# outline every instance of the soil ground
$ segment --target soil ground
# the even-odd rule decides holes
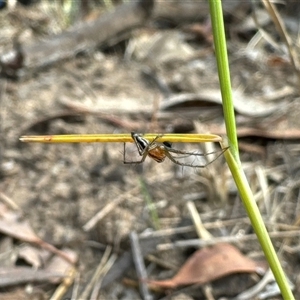
[[[1,168],[0,191],[18,206],[17,214],[23,220],[28,220],[36,234],[43,240],[61,249],[67,249],[78,256],[78,278],[63,299],[70,297],[76,285],[80,291],[89,282],[108,246],[119,258],[130,249],[129,234],[134,231],[140,234],[149,231],[193,225],[186,203],[192,200],[200,214],[202,222],[216,224],[209,230],[214,237],[252,234],[252,230],[223,157],[203,169],[178,166],[167,160],[160,164],[148,158],[142,165],[123,165],[124,148],[122,143],[108,144],[23,144],[17,139],[22,135],[87,133],[174,132],[207,132],[208,128],[215,128],[214,134],[224,131],[221,105],[210,100],[184,101],[178,106],[166,103],[162,90],[155,81],[162,78],[172,95],[195,94],[205,91],[219,91],[217,69],[212,45],[206,40],[198,41],[193,34],[185,32],[181,27],[162,29],[150,24],[141,29],[136,29],[126,41],[113,46],[80,53],[69,59],[37,69],[27,70],[17,79],[1,78]],[[273,138],[272,127],[270,137],[251,133],[240,136],[241,156],[246,172],[269,230],[281,232],[299,230],[299,185],[297,177],[299,170],[299,150],[298,139]],[[229,56],[234,90],[242,89],[245,97],[255,98],[290,87],[295,90],[284,98],[273,100],[278,108],[283,103],[294,104],[298,97],[293,68],[287,63],[270,64],[259,51],[246,49],[252,33],[245,31],[242,41],[241,32],[229,32]],[[295,286],[295,297],[300,300],[299,278],[298,238],[287,234],[273,240],[288,277]],[[156,251],[155,256],[161,263],[146,260],[150,278],[171,278],[194,248],[184,248],[165,251]],[[141,299],[133,266],[100,291],[99,299]],[[49,299],[58,285],[48,281],[41,283],[30,283],[1,288],[2,295],[14,295],[20,299]],[[222,296],[233,296],[247,288],[249,275],[231,276],[212,284],[216,299]],[[153,33],[178,45],[178,54],[171,48],[166,59],[162,57],[166,50],[156,49],[153,57],[139,58],[141,53],[138,47],[147,48],[140,40],[153,38]],[[235,244],[244,254],[256,260],[264,259],[258,240],[246,240]],[[248,128],[263,128],[270,119],[263,116],[247,115],[237,112],[237,122]],[[5,34],[0,41],[0,49],[4,52],[17,30],[6,12],[1,12]],[[194,287],[172,294],[174,299],[204,299],[202,287]],[[281,118],[297,126],[299,107],[296,103],[290,118],[278,109],[271,113],[273,122]],[[89,230],[84,227],[97,213],[113,203],[118,204]],[[195,230],[191,229],[189,233],[164,237],[159,243],[196,238]],[[173,148],[197,151],[218,151],[218,146],[206,147],[190,144],[178,145]],[[28,260],[19,257],[10,267],[32,265]],[[10,252],[25,245],[17,239],[11,239]],[[71,109],[66,103],[86,108],[80,112]],[[235,220],[230,225],[218,226],[220,220]],[[33,36],[29,27],[23,30],[23,36]],[[153,292],[157,300],[165,294]],[[161,267],[164,261],[173,268]],[[127,149],[129,159],[134,148]],[[135,48],[130,56],[129,46]],[[160,105],[166,105],[168,109],[162,110]],[[7,236],[3,233],[1,245]],[[32,289],[28,297],[28,287]],[[281,299],[275,296],[268,299]]]

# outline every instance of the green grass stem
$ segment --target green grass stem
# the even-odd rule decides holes
[[[288,284],[286,277],[269,236],[261,215],[254,198],[246,177],[242,168],[239,158],[237,133],[234,110],[231,86],[230,75],[227,52],[225,33],[221,0],[209,0],[216,56],[223,104],[224,116],[230,151],[225,151],[224,155],[238,189],[239,193],[256,234],[261,245],[263,251],[273,273],[277,283],[281,291],[283,298],[287,300],[292,300],[294,297]],[[227,145],[221,145],[224,147]]]

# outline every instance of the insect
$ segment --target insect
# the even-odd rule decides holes
[[[209,155],[217,153],[218,152],[202,153],[185,151],[172,148],[172,144],[168,142],[164,142],[161,144],[159,144],[155,141],[163,135],[161,134],[157,135],[151,142],[144,138],[142,134],[131,132],[131,136],[136,146],[140,156],[141,156],[141,160],[137,161],[126,161],[125,156],[126,147],[124,142],[124,161],[123,159],[124,164],[139,164],[144,162],[147,156],[151,157],[154,160],[159,163],[163,162],[167,156],[170,160],[174,163],[178,165],[192,167],[204,168],[205,167],[214,161],[225,152],[229,148],[222,149],[218,155],[211,161],[205,164],[197,164],[180,162],[179,159],[191,156],[199,157],[200,156],[205,157]]]

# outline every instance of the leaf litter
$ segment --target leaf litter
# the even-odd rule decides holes
[[[197,284],[201,285],[234,273],[257,273],[261,275],[265,271],[261,264],[254,261],[245,256],[235,247],[226,243],[221,243],[216,245],[197,250],[183,265],[178,272],[172,279],[166,280],[148,280],[148,283],[165,288],[175,288],[184,285],[188,285]]]
[[[239,222],[226,226],[218,226],[220,220],[240,218],[245,214],[234,189],[230,189],[228,174],[217,164],[212,165],[214,172],[196,170],[187,174],[166,163],[160,165],[147,162],[143,166],[126,168],[120,174],[121,180],[110,181],[105,179],[101,146],[72,145],[21,145],[16,142],[19,136],[25,133],[44,134],[63,133],[128,132],[132,130],[139,132],[188,132],[193,131],[225,134],[219,98],[213,96],[219,91],[212,46],[209,41],[202,43],[194,33],[184,32],[176,20],[189,20],[190,4],[176,2],[157,5],[174,5],[173,9],[164,14],[164,10],[155,9],[155,17],[166,16],[178,27],[165,33],[155,27],[139,29],[128,35],[119,38],[135,44],[149,36],[159,38],[162,42],[165,36],[172,47],[172,53],[161,53],[154,39],[148,40],[164,64],[158,64],[150,50],[146,49],[148,61],[138,62],[129,46],[123,53],[93,50],[87,44],[88,54],[81,53],[56,65],[33,71],[26,68],[15,74],[19,81],[2,81],[1,102],[2,129],[1,136],[1,198],[15,202],[14,209],[24,211],[26,218],[6,210],[0,227],[5,239],[1,238],[0,245],[9,250],[5,253],[10,259],[11,276],[7,269],[3,269],[9,283],[16,286],[15,293],[27,283],[20,274],[33,281],[45,278],[53,283],[51,293],[61,281],[64,271],[58,272],[60,264],[68,264],[58,254],[62,252],[72,261],[77,260],[62,245],[66,245],[80,257],[79,263],[81,268],[78,290],[82,290],[89,281],[88,274],[93,273],[107,245],[114,245],[119,257],[103,279],[100,296],[108,298],[119,289],[126,293],[130,288],[121,284],[121,278],[130,275],[133,265],[128,245],[128,236],[131,231],[150,232],[152,222],[142,196],[136,190],[140,175],[144,178],[159,219],[162,229],[176,229],[176,224],[187,217],[184,199],[193,197],[205,224],[215,224],[211,229],[214,236],[229,237],[235,234],[252,232],[248,222]],[[300,150],[291,140],[299,139],[299,111],[297,85],[285,54],[280,47],[270,47],[252,27],[242,28],[239,24],[250,20],[248,2],[224,2],[235,17],[237,6],[241,6],[242,17],[232,19],[228,25],[239,30],[231,31],[229,48],[234,90],[238,92],[235,105],[238,123],[238,133],[242,143],[256,147],[264,156],[245,150],[242,154],[243,161],[248,162],[246,171],[262,211],[270,222],[268,228],[283,234],[276,241],[280,244],[298,218],[299,186],[295,183],[299,170],[297,162]],[[194,269],[185,267],[183,253],[155,252],[155,241],[141,253],[155,253],[157,271],[172,265],[182,265],[183,273],[172,284],[181,285],[177,282],[193,282]],[[231,291],[237,291],[238,285],[227,266],[218,271],[212,262],[222,260],[214,250],[218,245],[201,249],[210,257],[200,262],[195,258],[197,264],[207,266],[211,263],[216,274],[196,273],[200,282],[217,282],[216,275],[235,283]],[[3,39],[1,43],[1,53],[5,53],[11,43],[17,25],[8,23],[7,12],[3,14]],[[106,148],[107,164],[122,169],[121,145],[110,145]],[[258,245],[246,237],[239,245],[244,253],[262,256]],[[297,273],[295,255],[282,253],[287,266],[287,274],[294,280]],[[197,2],[197,8],[192,9],[193,19],[200,23],[208,15],[203,3]],[[20,42],[36,40],[35,47],[40,43],[29,26],[20,36]],[[255,169],[260,164],[268,192],[261,193]],[[291,235],[285,247],[291,253],[298,252]],[[57,270],[46,270],[52,258],[58,259]],[[255,271],[255,262],[242,262],[243,268]],[[43,65],[46,60],[36,60],[35,53],[30,52],[31,60]],[[86,232],[81,227],[94,217],[92,225]],[[31,249],[21,248],[18,257],[19,240]],[[209,25],[205,22],[206,36],[210,36]],[[186,53],[181,58],[177,51],[184,48]],[[169,262],[158,269],[160,259]],[[106,206],[112,203],[122,197],[116,206]],[[73,291],[66,283],[64,292]],[[38,278],[31,269],[38,267]],[[291,14],[292,23],[300,19]],[[95,294],[99,292],[98,283],[94,287]],[[287,9],[294,12],[290,7],[298,3],[290,3]],[[222,180],[216,186],[215,177]],[[232,272],[243,269],[237,266]],[[224,195],[220,197],[220,185]],[[185,235],[194,235],[193,230]],[[149,76],[144,77],[146,68]],[[171,15],[177,10],[177,17]],[[12,172],[7,169],[16,166]]]

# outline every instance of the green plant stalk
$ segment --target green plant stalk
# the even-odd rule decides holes
[[[225,157],[234,179],[245,208],[249,217],[254,230],[257,236],[266,258],[269,264],[284,299],[290,300],[294,299],[293,295],[288,284],[287,280],[269,236],[266,228],[257,205],[255,201],[251,190],[246,177],[240,165],[236,161],[232,155],[230,151],[225,151],[224,155]],[[226,145],[222,145],[223,147]]]
[[[237,135],[236,128],[235,117],[231,87],[230,73],[228,60],[226,43],[224,26],[222,9],[221,0],[210,0],[210,12],[212,23],[213,34],[214,38],[214,42],[217,64],[222,98],[223,106],[223,110],[227,134],[229,145],[233,154],[237,161],[239,160],[239,156]]]
[[[286,278],[267,231],[249,185],[246,177],[242,169],[241,164],[239,159],[238,146],[236,127],[230,77],[224,26],[222,10],[221,0],[209,0],[210,9],[215,47],[223,105],[225,123],[230,149],[224,153],[226,160],[236,184],[243,203],[259,241],[284,299],[289,300],[294,299]],[[221,144],[222,148],[228,146]]]

